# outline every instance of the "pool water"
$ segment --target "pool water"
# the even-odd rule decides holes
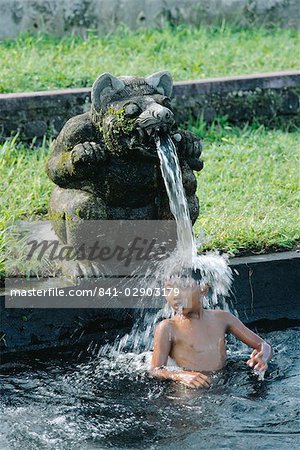
[[[51,449],[86,450],[111,448],[116,449],[220,449],[289,449],[300,448],[299,403],[300,362],[299,351],[299,328],[291,328],[281,331],[272,331],[261,335],[273,346],[274,356],[264,381],[260,381],[245,364],[247,353],[232,351],[225,370],[213,376],[213,386],[208,390],[201,389],[195,390],[172,382],[149,379],[147,373],[151,356],[150,351],[139,354],[127,353],[109,354],[105,356],[92,356],[88,351],[48,354],[38,358],[24,358],[2,364],[1,428],[0,449]]]

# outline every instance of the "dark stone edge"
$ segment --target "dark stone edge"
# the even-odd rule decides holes
[[[52,348],[59,348],[76,347],[80,345],[87,345],[92,340],[103,343],[117,335],[128,331],[134,322],[135,310],[128,310],[108,309],[94,310],[38,309],[32,310],[4,309],[4,296],[0,297],[1,305],[1,331],[6,335],[7,347],[3,345],[0,354],[5,355],[20,352],[46,350]],[[229,301],[238,313],[241,321],[254,327],[260,325],[263,329],[264,323],[272,325],[274,330],[290,326],[299,326],[300,314],[300,254],[296,252],[284,252],[279,254],[263,255],[247,257],[237,257],[229,262],[234,271],[234,280],[232,292]],[[21,320],[25,316],[31,317],[33,322]],[[75,335],[75,338],[67,338]]]
[[[256,88],[272,88],[295,87],[300,85],[300,71],[296,70],[291,71],[287,71],[251,74],[236,76],[221,77],[174,82],[174,95],[183,94],[193,94],[196,92],[202,94],[220,92],[221,89],[226,92],[237,90],[246,90]],[[90,94],[92,88],[72,88],[68,89],[62,89],[42,91],[6,93],[0,93],[0,102],[7,100],[18,100],[21,98],[35,98],[39,101],[52,97],[69,95],[73,96]]]
[[[210,94],[215,93],[257,89],[276,89],[300,86],[300,71],[287,71],[268,73],[248,74],[248,75],[211,78],[200,80],[177,82],[174,85],[174,94],[179,95]]]
[[[211,122],[219,115],[227,115],[229,121],[237,124],[255,120],[268,125],[294,124],[300,126],[300,71],[286,71],[282,72],[254,74],[241,76],[214,78],[190,81],[174,82],[173,105],[177,118],[181,122],[186,121],[191,117],[196,118],[202,115],[207,122]],[[56,136],[68,118],[88,110],[90,103],[90,88],[71,89],[18,93],[0,94],[0,129],[3,137],[9,137],[12,133],[21,132],[21,137],[28,139],[35,137],[43,137],[46,133]]]

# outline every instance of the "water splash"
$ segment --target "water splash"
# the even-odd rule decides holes
[[[2,395],[0,401],[1,426],[0,449],[80,449],[84,450],[116,448],[120,450],[143,448],[161,448],[178,449],[178,442],[183,442],[182,448],[198,447],[204,442],[208,448],[221,448],[224,443],[224,436],[232,436],[226,440],[229,448],[249,448],[249,423],[254,428],[256,437],[262,442],[267,438],[267,444],[263,448],[277,448],[279,439],[282,450],[289,450],[299,428],[298,402],[300,333],[298,328],[270,332],[264,336],[276,350],[269,375],[265,383],[258,382],[244,362],[246,354],[234,353],[223,370],[212,376],[214,386],[207,392],[189,389],[179,384],[162,383],[148,377],[147,372],[151,354],[121,354],[112,369],[111,361],[104,357],[99,359],[82,357],[77,362],[73,352],[57,351],[41,355],[37,358],[20,357],[1,366]],[[243,431],[246,437],[240,446]]]
[[[176,249],[170,257],[160,265],[159,272],[165,280],[175,274],[179,277],[185,276],[189,280],[196,272],[202,286],[206,285],[210,286],[211,292],[211,302],[210,306],[216,306],[218,303],[218,299],[228,295],[232,280],[232,272],[228,265],[227,257],[223,257],[216,253],[212,253],[205,255],[198,255],[196,241],[193,232],[188,205],[183,185],[181,170],[175,146],[169,135],[158,136],[156,139],[157,150],[160,161],[161,170],[169,199],[170,208],[176,222],[177,228],[177,236],[178,240]]]
[[[187,284],[191,282],[191,278],[197,278],[200,286],[209,285],[210,291],[204,300],[204,308],[220,308],[230,310],[224,299],[230,289],[232,278],[231,270],[228,265],[227,258],[215,253],[211,253],[204,255],[198,255],[196,243],[192,228],[188,205],[183,186],[181,170],[175,147],[172,140],[168,135],[157,136],[156,144],[162,173],[170,203],[170,209],[176,222],[178,243],[175,251],[166,259],[156,262],[156,267],[145,271],[145,275],[140,281],[141,286],[146,286],[153,290],[158,287],[162,290],[165,281],[174,276],[185,279]],[[141,309],[138,313],[135,323],[130,333],[115,341],[113,345],[108,344],[100,349],[98,355],[103,357],[105,355],[115,355],[110,361],[120,357],[120,353],[133,353],[138,354],[152,350],[154,330],[158,322],[163,318],[169,317],[173,314],[171,308],[164,299],[165,307],[157,311]],[[182,315],[183,304],[178,310],[178,314]],[[151,300],[141,298],[141,306],[145,302]],[[152,298],[151,305],[155,307],[156,299]],[[162,299],[157,298],[157,302]]]
[[[183,305],[181,304],[179,304],[177,314],[179,317],[180,318],[182,319],[183,317]]]
[[[254,374],[257,376],[259,381],[264,381],[265,371],[254,370]]]

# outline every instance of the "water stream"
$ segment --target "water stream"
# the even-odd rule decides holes
[[[142,287],[146,286],[154,291],[158,286],[162,291],[165,281],[174,276],[184,280],[188,284],[197,278],[200,285],[210,285],[209,296],[204,297],[204,307],[211,308],[219,307],[227,310],[231,309],[225,300],[231,286],[232,274],[226,258],[216,253],[212,253],[198,256],[196,243],[193,232],[188,205],[183,185],[181,169],[175,147],[171,138],[167,134],[156,137],[156,144],[161,170],[169,200],[170,208],[177,225],[177,246],[173,253],[166,259],[157,262],[155,270],[151,269],[146,270],[145,275],[139,282]],[[135,323],[130,333],[117,340],[112,344],[108,344],[95,352],[99,356],[110,355],[111,361],[119,358],[125,352],[131,352],[137,355],[152,349],[154,330],[157,324],[162,318],[169,317],[174,313],[165,302],[165,308],[159,310],[143,309],[137,312]],[[177,314],[181,315],[184,305],[180,305]],[[141,300],[141,304],[145,301],[149,302],[149,298]],[[155,305],[155,299],[151,299],[151,305]]]
[[[214,306],[227,295],[231,285],[232,277],[231,271],[227,263],[227,259],[215,253],[211,253],[207,255],[197,255],[197,247],[193,232],[188,205],[183,185],[181,170],[175,146],[170,136],[166,135],[157,136],[156,142],[157,150],[160,161],[161,170],[169,200],[170,208],[176,222],[177,228],[177,247],[175,251],[168,260],[163,263],[163,267],[159,266],[159,272],[163,274],[165,280],[175,272],[179,277],[183,275],[188,278],[193,276],[197,271],[203,285],[208,284],[211,289],[210,306]]]
[[[189,210],[183,186],[181,169],[175,147],[173,142],[169,135],[163,135],[161,136],[157,136],[156,142],[157,150],[160,161],[160,165],[162,174],[169,199],[170,208],[177,225],[177,238],[178,240],[177,247],[182,254],[188,254],[190,260],[197,254],[197,250],[194,238]]]

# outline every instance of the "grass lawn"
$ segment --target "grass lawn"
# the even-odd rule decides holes
[[[267,130],[262,127],[255,130],[247,127],[242,130],[237,128],[225,127],[212,130],[204,136],[205,147],[203,152],[204,168],[198,175],[198,195],[200,202],[201,212],[194,228],[197,235],[203,230],[206,241],[203,248],[224,250],[233,254],[254,252],[253,253],[284,249],[291,249],[300,244],[300,233],[299,218],[300,208],[299,185],[299,164],[300,136],[298,132],[288,133],[277,130]],[[192,131],[204,134],[199,126]]]
[[[288,133],[277,130],[267,130],[262,127],[255,129],[246,127],[242,130],[224,125],[212,126],[209,130],[205,130],[203,122],[189,127],[203,138],[205,145],[203,156],[205,163],[203,171],[198,174],[198,192],[201,208],[201,213],[194,227],[196,234],[204,233],[208,240],[203,247],[207,249],[218,248],[234,254],[242,252],[264,252],[269,250],[294,248],[300,241],[298,180],[299,172],[299,136],[298,132]],[[32,218],[46,215],[49,196],[54,185],[46,176],[44,166],[48,151],[47,143],[40,148],[29,148],[15,141],[7,142],[0,147],[0,165],[2,197],[0,218],[1,224],[0,254],[4,254],[4,233],[9,223],[18,218]],[[2,276],[4,267],[2,263],[0,270]]]
[[[167,27],[162,30],[145,30],[132,32],[125,29],[101,38],[95,34],[89,34],[86,38],[72,37],[59,38],[43,35],[24,35],[15,40],[5,40],[0,43],[0,93],[90,86],[99,73],[109,71],[116,75],[146,75],[166,68],[171,71],[175,80],[181,80],[283,70],[299,68],[299,34],[296,30],[282,29],[267,29],[261,28],[241,29],[227,25],[223,27],[208,27],[194,28],[187,26]]]

